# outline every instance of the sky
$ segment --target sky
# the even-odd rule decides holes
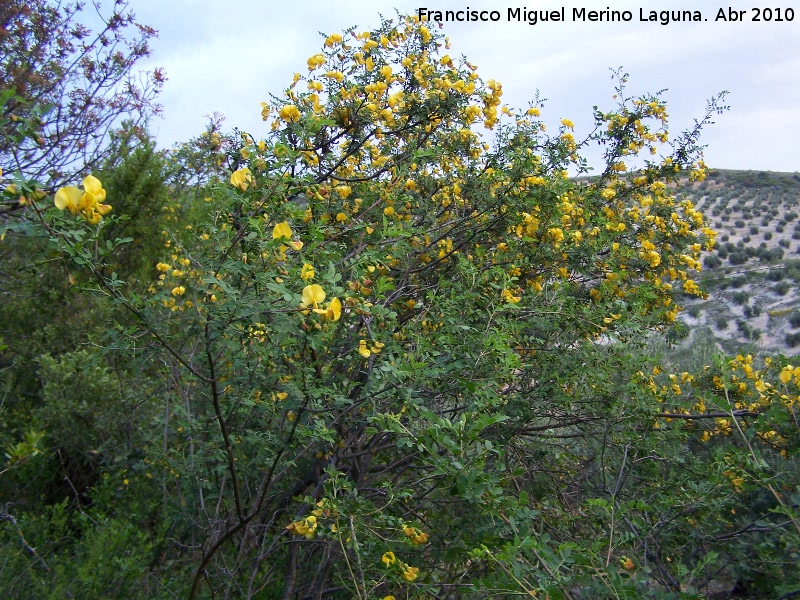
[[[525,4],[446,0],[340,1],[208,0],[129,0],[138,21],[158,29],[160,38],[152,41],[152,55],[141,68],[163,67],[168,79],[160,99],[164,117],[154,120],[151,127],[161,148],[199,135],[212,112],[225,115],[225,130],[237,127],[258,137],[267,133],[268,127],[260,118],[260,102],[281,94],[296,72],[307,73],[306,59],[321,50],[325,34],[338,33],[354,25],[363,30],[379,26],[380,14],[389,18],[425,7],[431,10],[498,10],[501,18],[496,22],[445,23],[441,31],[451,38],[450,56],[465,55],[484,80],[492,78],[503,84],[503,99],[510,107],[527,107],[537,92],[546,100],[542,115],[555,128],[562,117],[574,121],[576,138],[592,130],[594,105],[606,110],[614,108],[612,70],[621,67],[629,74],[628,91],[633,95],[665,90],[672,134],[692,127],[694,120],[704,116],[707,100],[725,89],[730,110],[716,117],[702,137],[706,161],[711,168],[800,171],[800,4],[796,4],[794,21],[777,22],[775,11],[771,21],[754,22],[753,2],[724,5],[709,2],[591,1],[565,3],[558,0],[530,0]],[[532,24],[508,20],[508,9],[560,11],[563,5],[566,20]],[[572,9],[630,11],[630,22],[575,22]],[[676,8],[701,12],[702,22],[641,22],[639,16]],[[727,17],[729,7],[741,17],[736,21],[716,19],[720,7]]]

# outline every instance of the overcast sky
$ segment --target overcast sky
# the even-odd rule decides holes
[[[673,0],[561,3],[557,0],[529,0],[527,4],[408,0],[366,2],[359,0],[326,1],[206,0],[129,0],[138,20],[160,31],[147,67],[164,67],[168,80],[161,98],[164,119],[156,119],[152,127],[162,148],[201,133],[209,113],[224,113],[226,130],[236,126],[257,136],[266,133],[268,125],[261,121],[259,103],[268,99],[270,93],[280,94],[296,72],[307,73],[306,59],[320,50],[323,41],[318,32],[335,33],[354,25],[366,30],[380,24],[379,13],[392,18],[396,10],[410,14],[423,5],[432,10],[499,10],[500,22],[447,23],[442,30],[452,41],[451,55],[465,54],[483,78],[502,82],[506,104],[525,107],[538,90],[547,101],[542,116],[555,125],[565,116],[576,123],[576,135],[590,131],[594,104],[605,110],[613,107],[611,69],[622,66],[631,76],[628,89],[631,94],[666,90],[672,133],[691,127],[694,118],[702,117],[707,99],[726,89],[731,110],[719,117],[703,137],[708,165],[719,168],[800,171],[800,3],[771,3],[797,7],[792,22],[753,22],[752,2],[729,5],[735,10],[746,11],[744,22],[715,21],[720,5],[707,1],[678,3]],[[639,12],[674,8],[700,10],[705,22],[673,22],[667,25],[640,21]],[[530,24],[508,21],[508,8],[524,7],[530,10],[559,10],[565,5],[566,21]],[[572,7],[632,11],[631,22],[573,22]]]

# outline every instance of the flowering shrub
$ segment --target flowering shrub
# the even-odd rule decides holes
[[[74,215],[79,215],[90,224],[95,225],[99,223],[103,215],[108,214],[112,209],[111,205],[103,204],[106,197],[106,193],[98,179],[92,176],[88,176],[83,180],[84,192],[74,186],[67,186],[59,189],[56,193],[54,199],[55,206],[60,210],[66,209]]]
[[[101,254],[75,253],[70,236],[55,237],[95,276],[99,290],[129,310],[138,330],[120,328],[113,343],[135,350],[144,331],[165,377],[163,435],[145,445],[139,478],[122,481],[159,493],[182,542],[168,552],[188,597],[256,595],[280,588],[284,597],[457,597],[526,594],[537,597],[701,597],[709,580],[753,550],[730,518],[744,493],[763,494],[757,526],[795,553],[797,513],[785,473],[796,473],[796,370],[775,361],[758,370],[744,357],[694,373],[673,373],[640,350],[643,338],[664,331],[677,318],[679,294],[703,295],[696,276],[716,236],[693,205],[670,191],[678,179],[702,180],[706,172],[697,143],[699,128],[671,139],[665,105],[658,95],[628,97],[625,76],[618,75],[616,108],[595,112],[596,129],[581,141],[567,116],[553,135],[547,134],[539,102],[518,110],[502,104],[502,84],[481,78],[473,64],[452,58],[439,32],[403,16],[372,31],[329,35],[281,97],[262,104],[265,135],[204,136],[210,167],[198,170],[188,209],[165,220],[164,254],[152,263],[153,280],[144,296],[127,295]],[[590,178],[580,154],[589,143],[604,146],[605,168]],[[55,195],[57,207],[82,210],[78,188]],[[787,572],[771,555],[757,566],[773,575]],[[90,180],[83,188],[97,200],[100,188]]]

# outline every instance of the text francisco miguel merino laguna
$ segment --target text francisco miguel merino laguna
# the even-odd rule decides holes
[[[496,22],[502,19],[502,12],[497,10],[472,10],[467,6],[465,10],[447,10],[443,11],[426,8],[417,8],[417,15],[421,21],[442,22]],[[506,21],[511,22],[525,22],[532,25],[543,22],[565,22],[567,15],[564,7],[554,10],[529,10],[525,7],[506,8]],[[655,22],[664,25],[674,22],[697,22],[706,20],[699,10],[647,10],[639,8],[638,12],[639,22]],[[628,10],[588,10],[584,8],[572,8],[571,15],[573,22],[628,22],[634,20],[634,13]],[[718,13],[715,20],[739,20],[735,18],[730,19],[721,8],[722,16]]]

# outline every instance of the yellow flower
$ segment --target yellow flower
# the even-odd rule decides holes
[[[564,239],[564,234],[562,229],[558,227],[548,228],[548,233],[555,243],[561,243]]]
[[[339,185],[334,188],[337,193],[341,198],[345,199],[350,196],[352,192],[352,188],[347,185]]]
[[[413,545],[421,545],[426,543],[429,537],[429,534],[425,533],[414,527],[406,526],[402,528],[404,533],[409,538]]]
[[[90,175],[83,179],[84,192],[74,186],[67,186],[59,189],[54,196],[54,205],[61,210],[67,209],[74,215],[80,214],[89,224],[98,224],[103,215],[108,214],[112,209],[111,205],[102,204],[106,197],[106,192],[98,179]]]
[[[300,120],[301,114],[298,108],[292,104],[283,106],[279,111],[278,114],[281,119],[287,122],[296,122]]]
[[[384,553],[380,560],[384,563],[387,568],[391,565],[395,563],[396,558],[393,552],[391,551]]]
[[[401,575],[406,581],[411,582],[415,581],[418,576],[419,570],[417,567],[413,567],[409,565],[405,565],[401,573]]]
[[[324,64],[326,60],[324,54],[320,53],[312,56],[307,60],[308,70],[312,71],[318,68]]]
[[[292,237],[293,233],[287,221],[275,225],[272,233],[273,239],[290,238]]]
[[[317,525],[317,519],[313,514],[304,519],[292,523],[286,527],[287,530],[296,535],[304,536],[309,540],[313,539],[315,536]]]
[[[171,269],[171,265],[164,263],[159,262],[156,266],[157,270],[165,273]]]
[[[574,124],[571,120],[564,118],[561,119],[561,124],[568,128],[573,129],[574,129]]]
[[[793,367],[790,365],[786,365],[781,372],[779,377],[781,382],[785,384],[789,383],[792,377]]]
[[[358,351],[360,355],[364,358],[369,358],[370,354],[371,354],[369,349],[368,349],[366,345],[366,341],[362,339],[359,343],[359,347]]]
[[[325,41],[324,45],[328,47],[333,47],[333,45],[337,43],[341,43],[343,39],[340,34],[331,34]]]
[[[308,280],[313,279],[315,275],[315,271],[313,265],[308,263],[304,263],[301,270],[301,280]]]
[[[251,171],[246,167],[235,171],[231,174],[230,183],[242,191],[246,191],[252,182],[253,179]]]
[[[328,309],[329,313],[328,318],[333,321],[338,321],[341,315],[342,306],[341,301],[337,298],[333,298],[330,304]]]
[[[182,295],[185,293],[185,287],[183,286],[178,286],[174,288],[173,288],[171,292],[173,296],[177,296]]]
[[[314,310],[318,308],[319,303],[323,302],[326,296],[325,292],[321,286],[317,284],[313,284],[305,287],[302,292],[302,300],[301,307],[313,306]]]
[[[333,322],[338,321],[341,315],[341,311],[342,307],[341,302],[338,298],[333,298],[329,304],[328,308],[324,309],[314,309],[314,313],[322,314],[326,320],[333,321]]]
[[[54,199],[55,206],[61,210],[68,209],[75,216],[78,212],[78,205],[80,202],[82,194],[78,188],[74,186],[67,186],[59,189],[56,193]]]
[[[83,179],[83,184],[85,191],[84,197],[88,193],[92,196],[91,203],[92,207],[96,203],[100,203],[104,201],[106,197],[106,192],[102,187],[101,182],[96,178],[90,175]]]

